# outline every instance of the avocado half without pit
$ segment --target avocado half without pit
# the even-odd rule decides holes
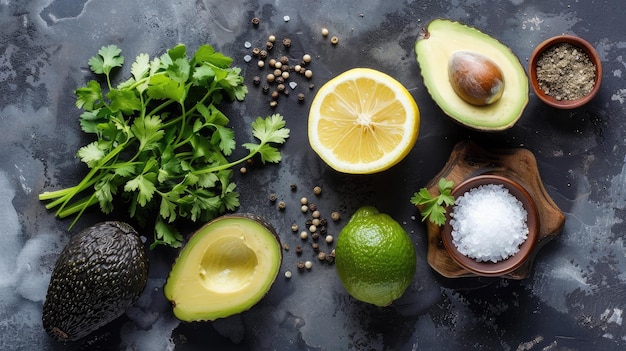
[[[519,120],[528,102],[528,79],[525,71],[516,55],[506,46],[494,38],[476,29],[457,22],[443,19],[432,20],[421,32],[415,44],[416,56],[426,88],[433,99],[444,113],[460,124],[472,129],[483,131],[498,131],[510,128]]]
[[[174,264],[164,287],[165,297],[172,303],[174,315],[182,321],[210,321],[240,313],[249,309],[262,299],[269,290],[276,278],[282,261],[282,249],[279,237],[274,228],[262,217],[252,214],[230,214],[216,218],[195,232],[182,250]]]

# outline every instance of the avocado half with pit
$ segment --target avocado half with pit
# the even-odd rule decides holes
[[[252,214],[229,214],[214,219],[195,232],[180,253],[171,270],[164,288],[165,297],[171,302],[175,317],[183,321],[211,321],[243,312],[251,308],[266,295],[276,278],[282,262],[282,249],[279,237],[274,228],[262,217]]]
[[[475,130],[486,131],[498,131],[510,128],[519,120],[528,102],[528,79],[526,73],[517,56],[506,46],[496,39],[475,28],[457,22],[444,19],[432,20],[421,32],[415,44],[416,56],[426,88],[433,99],[443,111],[447,115],[460,124]],[[477,103],[463,95],[473,95],[477,97],[486,91],[490,97],[485,97],[482,103]],[[466,89],[457,89],[460,85]]]

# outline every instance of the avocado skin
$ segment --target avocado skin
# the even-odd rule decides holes
[[[117,318],[124,313],[126,309],[134,304],[145,287],[148,275],[148,259],[142,242],[134,228],[127,223],[110,221],[95,224],[72,237],[61,253],[54,267],[44,303],[42,320],[44,328],[50,337],[59,341],[72,341],[80,339]]]

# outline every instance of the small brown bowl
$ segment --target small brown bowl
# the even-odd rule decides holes
[[[446,215],[446,222],[443,228],[442,235],[442,240],[445,248],[448,253],[456,263],[465,269],[477,275],[491,277],[502,276],[513,271],[518,268],[528,259],[533,249],[539,234],[539,217],[537,211],[537,207],[531,195],[518,183],[510,179],[496,175],[480,175],[466,180],[455,187],[452,193],[455,199],[472,189],[484,185],[490,184],[501,185],[520,201],[527,213],[527,224],[529,232],[525,241],[521,244],[518,252],[506,259],[495,262],[479,262],[474,259],[464,255],[458,250],[452,241],[452,227],[450,223],[450,214],[453,210],[453,207],[448,208]]]
[[[579,107],[589,102],[596,95],[600,88],[602,75],[602,68],[600,59],[595,49],[586,41],[580,37],[569,35],[561,35],[547,39],[536,47],[531,55],[529,62],[529,77],[535,93],[542,101],[550,106],[561,109],[571,109]],[[539,85],[537,77],[537,63],[542,54],[548,49],[560,43],[568,43],[581,49],[585,52],[595,67],[595,77],[594,86],[590,92],[583,97],[573,100],[558,100],[552,96],[546,94]]]

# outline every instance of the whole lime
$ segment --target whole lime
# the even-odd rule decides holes
[[[375,208],[371,206],[365,206],[357,210],[343,229],[339,233],[336,246],[336,268],[340,281],[349,294],[358,300],[380,306],[387,306],[402,295],[411,283],[416,269],[416,253],[409,235],[400,224],[387,214],[381,213]]]

